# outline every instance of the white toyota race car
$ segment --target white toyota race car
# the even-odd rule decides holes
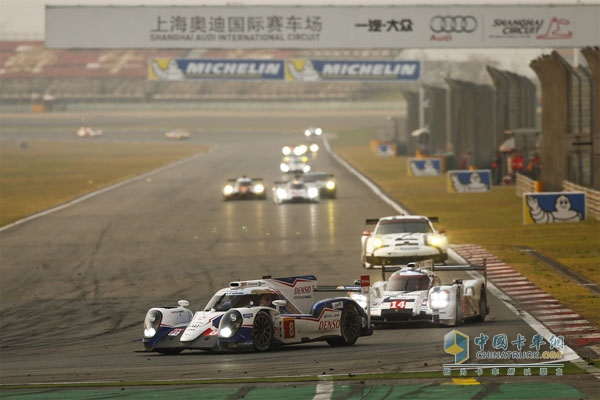
[[[370,313],[371,323],[376,327],[418,320],[451,326],[456,326],[469,319],[483,321],[489,312],[487,301],[486,282],[486,265],[450,265],[437,266],[432,262],[423,261],[416,263],[411,263],[404,267],[383,267],[382,273],[395,271],[388,278],[374,283],[370,290]],[[455,279],[450,283],[444,284],[434,271],[472,271],[470,270],[483,271],[483,277],[465,280]],[[366,309],[367,305],[367,295],[355,293],[360,289],[356,288],[348,294]]]
[[[435,217],[431,217],[412,215],[397,215],[374,219],[367,219],[365,224],[376,224],[374,231],[367,230],[363,231],[361,242],[361,259],[363,267],[370,268],[374,266],[397,265],[405,265],[410,262],[432,259],[436,263],[445,263],[448,257],[448,242],[444,234],[445,230],[436,230],[432,223],[439,220]]]
[[[274,184],[272,189],[273,193],[273,201],[275,204],[290,203],[315,203],[320,201],[319,188],[315,183],[307,183],[297,177],[290,181],[276,181]]]
[[[248,350],[265,351],[275,346],[325,341],[332,346],[352,346],[360,336],[367,336],[373,334],[365,310],[355,301],[348,297],[336,297],[315,301],[315,291],[330,291],[325,288],[319,290],[315,275],[265,279],[231,282],[229,287],[217,291],[204,308],[194,313],[187,308],[188,302],[180,299],[178,307],[152,307],[145,316],[143,342],[144,350],[167,354],[177,354],[185,349],[198,350]]]

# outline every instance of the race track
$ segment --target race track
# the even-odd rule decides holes
[[[2,265],[0,317],[4,325],[0,339],[2,384],[108,381],[125,382],[213,378],[234,378],[414,371],[442,371],[443,365],[454,359],[443,351],[443,338],[452,328],[419,326],[379,330],[348,348],[333,348],[324,343],[288,347],[264,353],[233,354],[186,352],[174,357],[141,352],[142,322],[148,307],[173,305],[180,299],[188,299],[192,309],[200,309],[212,294],[232,280],[312,274],[318,276],[320,285],[350,283],[366,271],[360,265],[360,237],[365,219],[394,214],[394,210],[323,150],[314,158],[314,169],[335,173],[339,187],[338,198],[314,204],[275,205],[270,201],[223,202],[219,193],[225,180],[244,174],[263,177],[268,185],[281,177],[278,170],[282,145],[303,143],[302,129],[310,125],[321,125],[330,133],[361,126],[370,127],[383,125],[387,112],[363,113],[238,113],[234,115],[184,113],[137,116],[97,114],[93,125],[104,126],[105,136],[98,140],[160,141],[166,126],[199,126],[190,142],[213,145],[212,150],[130,182],[79,203],[0,232],[0,249]],[[51,115],[45,118],[6,117],[3,138],[75,140],[65,128],[79,117]],[[536,332],[493,296],[489,297],[490,314],[486,322],[461,325],[460,331],[475,338],[478,334],[532,337]],[[379,279],[379,271],[370,271],[372,280]]]

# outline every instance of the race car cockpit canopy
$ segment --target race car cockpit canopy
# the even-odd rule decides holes
[[[232,308],[240,308],[265,306],[274,308],[273,301],[278,300],[286,300],[286,304],[283,311],[287,313],[299,313],[292,304],[279,293],[272,288],[255,288],[239,290],[235,290],[220,292],[214,295],[204,308],[205,311],[227,311]]]
[[[424,290],[429,290],[431,281],[429,276],[425,274],[414,274],[396,273],[391,275],[387,283],[386,291],[408,292]]]
[[[426,220],[422,219],[416,219],[412,220],[398,220],[380,221],[375,230],[375,234],[380,235],[392,234],[401,233],[433,233],[430,225]]]

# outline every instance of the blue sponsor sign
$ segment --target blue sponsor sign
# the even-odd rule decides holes
[[[483,192],[491,191],[491,170],[452,170],[447,172],[447,187],[449,193],[460,193]]]
[[[283,80],[285,76],[284,60],[242,60],[220,59],[172,59],[163,58],[149,60],[149,79],[154,80],[182,80],[205,79],[252,80]]]
[[[420,61],[356,61],[322,60],[286,60],[287,74],[285,79],[300,81],[335,80],[386,81],[416,81],[420,79],[421,66]]]
[[[438,176],[441,172],[441,163],[440,159],[436,158],[409,158],[408,161],[408,176]]]
[[[396,154],[396,146],[392,144],[379,144],[377,147],[377,154],[380,156],[395,156]]]
[[[585,221],[586,217],[586,200],[584,192],[554,192],[550,193],[525,193],[523,196],[523,210],[524,224],[536,224]]]

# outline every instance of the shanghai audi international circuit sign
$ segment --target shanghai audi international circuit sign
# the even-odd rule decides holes
[[[152,48],[196,48],[394,48],[550,48],[600,46],[600,5],[513,5],[465,6],[450,5],[428,6],[248,6],[46,6],[46,47],[51,48]]]

